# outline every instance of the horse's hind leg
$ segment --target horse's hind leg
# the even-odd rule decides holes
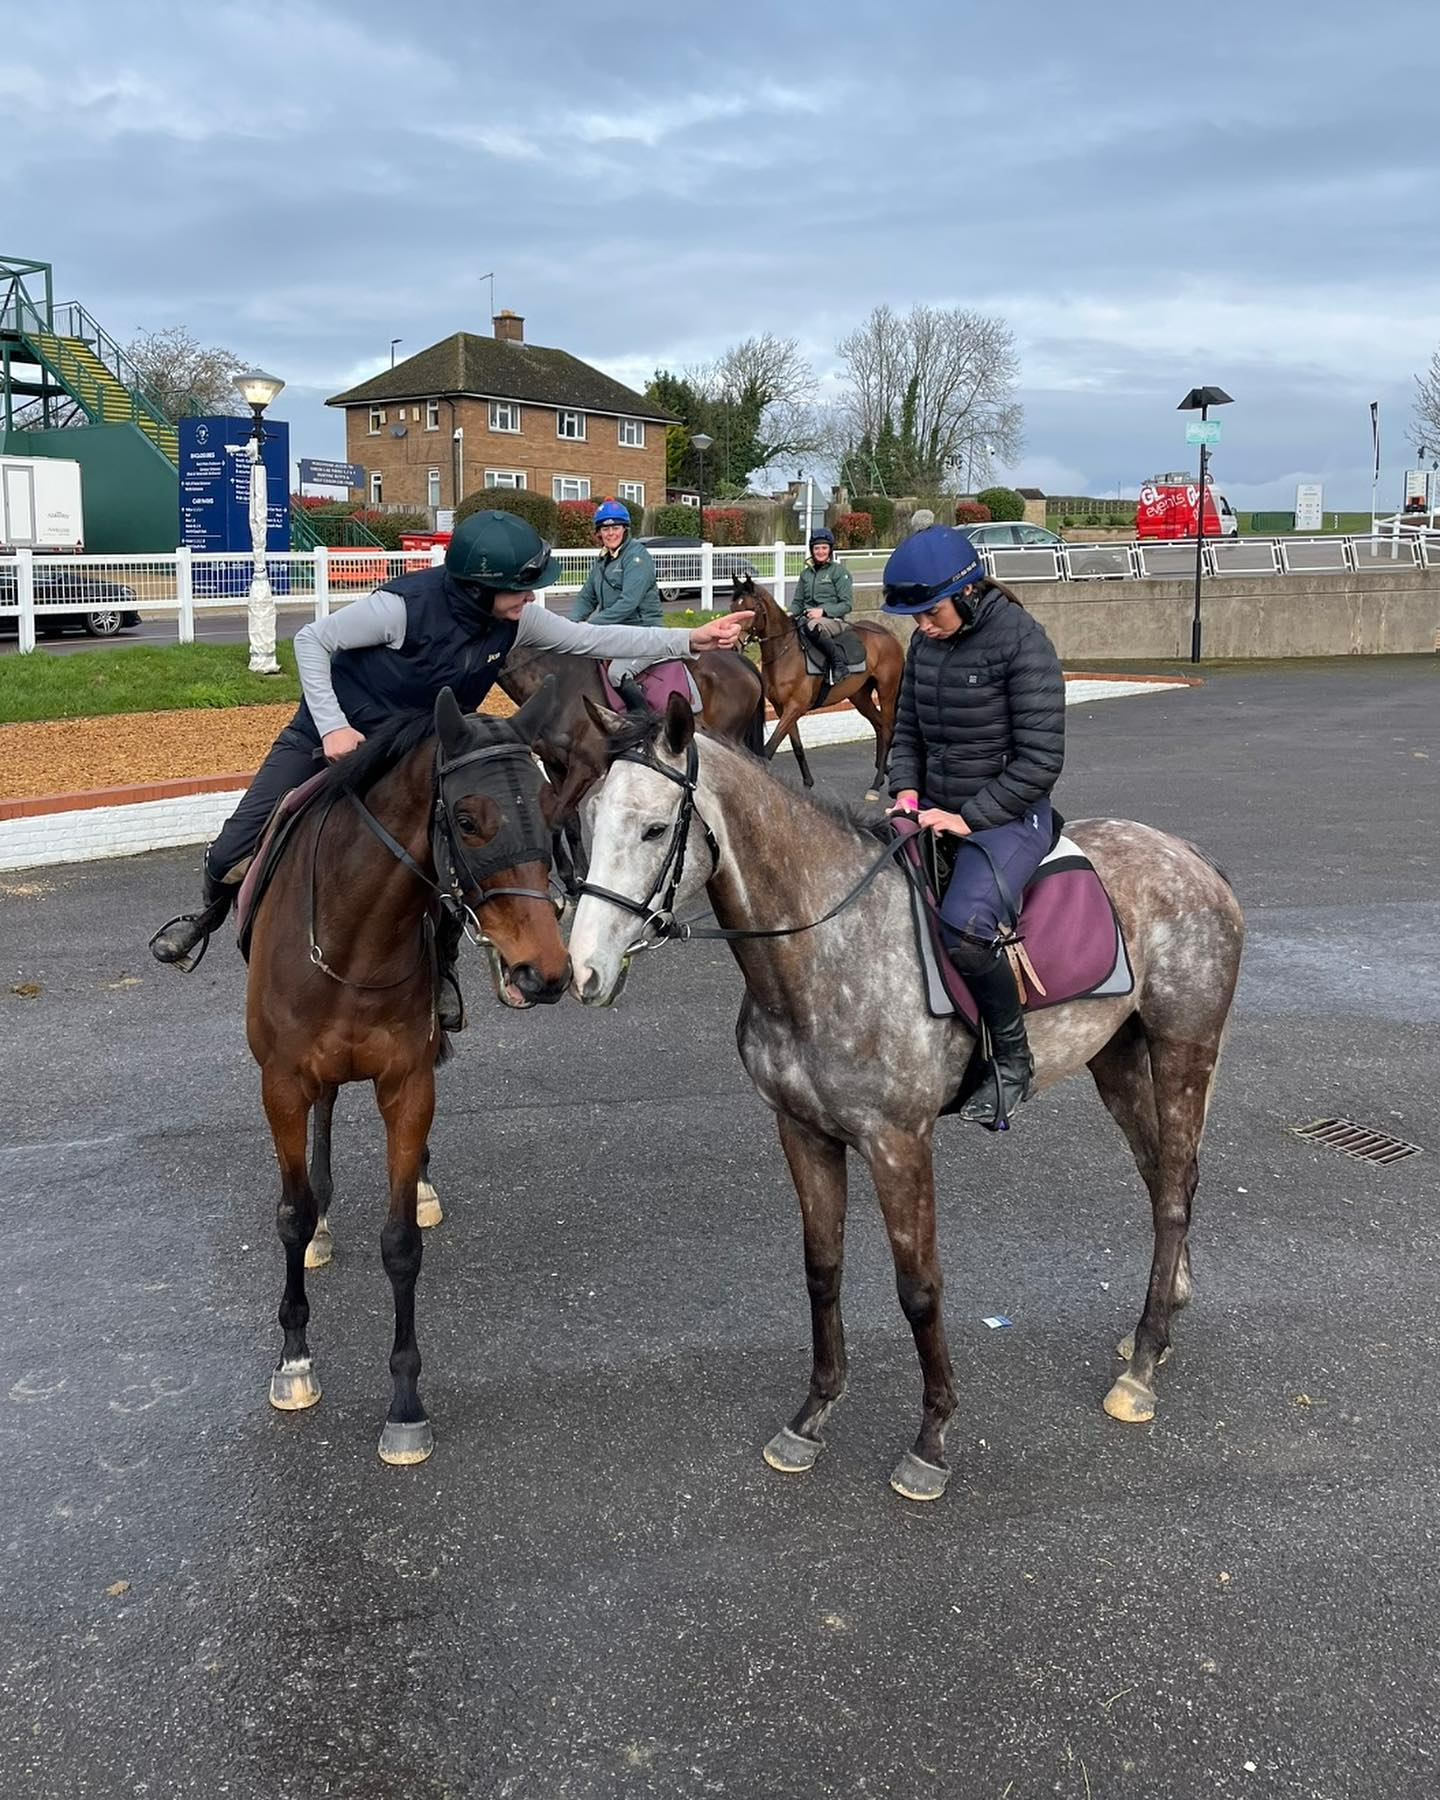
[[[884,779],[888,748],[888,738],[882,713],[875,700],[873,686],[868,684],[851,696],[851,704],[871,726],[876,735],[876,763],[873,787],[867,791],[865,798],[872,801],[878,799]]]
[[[430,1229],[443,1222],[444,1215],[437,1190],[429,1179],[430,1149],[427,1141],[422,1153],[417,1190],[417,1224],[423,1229]]]
[[[1147,1036],[1136,1021],[1128,1048],[1117,1038],[1091,1065],[1103,1099],[1126,1133],[1150,1193],[1154,1228],[1154,1251],[1144,1310],[1136,1329],[1119,1347],[1130,1364],[1105,1397],[1105,1411],[1122,1422],[1148,1422],[1155,1415],[1155,1371],[1169,1355],[1171,1317],[1187,1303],[1192,1291],[1188,1243],[1191,1209],[1198,1181],[1198,1150],[1220,1045]]]
[[[262,1097],[280,1168],[282,1193],[277,1209],[277,1228],[286,1256],[286,1282],[278,1317],[285,1335],[280,1363],[271,1377],[270,1404],[281,1410],[301,1410],[316,1404],[321,1393],[306,1335],[309,1313],[304,1281],[305,1253],[315,1229],[318,1210],[306,1167],[307,1121],[313,1098],[293,1071],[280,1072],[267,1065],[262,1074]]]
[[[314,1234],[306,1247],[304,1262],[307,1269],[314,1270],[329,1264],[333,1253],[333,1242],[328,1213],[333,1196],[331,1154],[333,1112],[339,1087],[331,1084],[320,1091],[312,1115],[309,1177],[318,1212]]]
[[[386,1124],[390,1205],[382,1236],[382,1258],[394,1295],[395,1333],[390,1362],[393,1385],[392,1399],[379,1446],[380,1459],[393,1464],[413,1464],[427,1459],[433,1448],[433,1432],[417,1391],[421,1360],[415,1335],[414,1308],[415,1288],[422,1260],[422,1236],[416,1220],[418,1180],[434,1110],[434,1067],[422,1058],[412,1070],[377,1083],[377,1100]]]
[[[807,1284],[811,1310],[813,1359],[810,1386],[801,1408],[763,1449],[769,1466],[786,1473],[804,1472],[812,1467],[824,1445],[818,1431],[845,1388],[847,1363],[840,1306],[847,1185],[844,1143],[820,1134],[782,1113],[778,1115],[778,1131],[801,1206]]]
[[[944,1458],[944,1435],[957,1401],[941,1308],[943,1285],[937,1247],[931,1136],[884,1130],[864,1146],[889,1235],[901,1307],[912,1330],[924,1380],[922,1423],[912,1451],[906,1453],[890,1476],[892,1488],[912,1500],[936,1500],[943,1494],[951,1472]]]

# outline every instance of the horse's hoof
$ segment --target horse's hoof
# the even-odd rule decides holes
[[[317,1404],[321,1397],[321,1389],[311,1360],[287,1366],[283,1364],[272,1373],[269,1396],[271,1406],[281,1411],[304,1410]]]
[[[911,1451],[907,1451],[890,1475],[890,1485],[901,1496],[913,1501],[934,1501],[940,1499],[945,1492],[951,1472],[949,1468],[928,1463]]]
[[[328,1226],[316,1231],[305,1250],[304,1267],[308,1270],[315,1270],[325,1266],[331,1261],[333,1253],[333,1238]]]
[[[812,1468],[825,1446],[822,1440],[804,1437],[785,1425],[763,1448],[764,1461],[772,1468],[782,1473],[805,1473]]]
[[[1105,1412],[1112,1418],[1125,1423],[1147,1423],[1153,1420],[1156,1409],[1156,1398],[1154,1392],[1129,1374],[1123,1374],[1116,1381],[1105,1397],[1103,1404]]]
[[[418,1183],[417,1194],[416,1223],[421,1229],[430,1229],[443,1222],[444,1215],[436,1189],[428,1180],[423,1179]]]
[[[1116,1354],[1121,1361],[1130,1362],[1133,1358],[1135,1345],[1133,1332],[1126,1334],[1116,1346]],[[1170,1358],[1172,1346],[1167,1345],[1160,1355],[1158,1362],[1159,1366],[1163,1366]]]
[[[412,1422],[386,1421],[378,1447],[379,1456],[382,1461],[393,1466],[407,1466],[424,1462],[431,1454],[434,1447],[433,1432],[428,1418]]]

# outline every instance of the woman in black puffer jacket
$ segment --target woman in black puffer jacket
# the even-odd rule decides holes
[[[962,840],[941,909],[952,959],[971,990],[991,1040],[993,1078],[963,1107],[961,1116],[1000,1131],[1029,1092],[1033,1068],[1016,983],[1000,940],[1015,924],[1013,905],[1057,836],[1050,796],[1064,757],[1064,677],[1045,631],[1005,589],[987,581],[980,558],[962,530],[935,525],[908,538],[891,556],[884,571],[885,612],[915,616],[889,764],[893,810],[917,813],[919,823]]]

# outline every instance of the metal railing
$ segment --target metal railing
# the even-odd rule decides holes
[[[21,651],[32,651],[49,624],[97,615],[97,635],[110,635],[116,613],[174,620],[178,642],[194,642],[197,617],[244,609],[254,565],[250,553],[208,553],[182,549],[168,554],[54,555],[23,549],[0,557],[0,619],[16,618]],[[1339,573],[1408,568],[1440,570],[1440,533],[1410,529],[1371,536],[1205,540],[1202,567],[1205,578],[1268,578],[1316,572]],[[396,578],[443,561],[443,548],[391,551],[380,546],[322,546],[267,555],[267,569],[277,608],[303,608],[315,618]],[[989,574],[1004,582],[1121,582],[1142,579],[1193,580],[1195,540],[990,548],[981,551]],[[652,549],[659,587],[667,607],[712,610],[730,605],[732,575],[750,573],[783,604],[805,558],[804,549],[778,542],[767,546]],[[563,579],[544,596],[563,608],[581,587],[597,550],[557,549]],[[885,552],[842,552],[843,562],[860,566],[860,584],[877,589]]]

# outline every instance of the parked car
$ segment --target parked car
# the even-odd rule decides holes
[[[656,561],[657,580],[663,604],[668,608],[681,608],[703,598],[701,584],[701,538],[687,536],[651,536],[634,540],[650,550]],[[758,574],[745,557],[735,550],[716,547],[713,554],[714,583],[728,582],[732,574]]]
[[[1066,539],[1047,528],[1021,521],[979,523],[964,528],[975,547],[1000,552],[1030,549],[1060,551],[1067,548]],[[1070,568],[1076,578],[1111,578],[1128,576],[1130,569],[1128,552],[1123,545],[1086,547],[1079,553],[1071,551]],[[1011,563],[1011,573],[1029,574],[1021,557],[1005,558],[1003,554],[995,570],[997,579],[1004,580],[1007,560]]]
[[[36,605],[75,601],[74,610],[36,615],[37,635],[52,636],[67,630],[82,630],[95,637],[109,637],[140,623],[140,613],[134,608],[135,590],[128,585],[113,582],[64,566],[59,559],[37,557],[34,564],[34,588]],[[14,566],[0,565],[0,627],[18,629],[18,577]]]

